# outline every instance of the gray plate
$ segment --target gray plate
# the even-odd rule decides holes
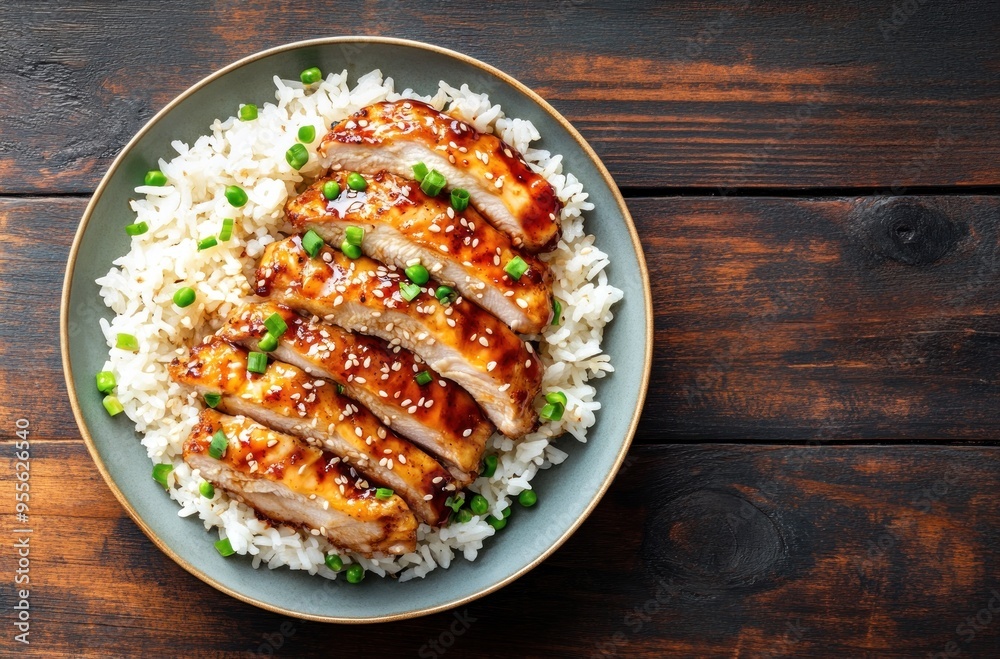
[[[591,511],[612,480],[631,441],[645,395],[651,359],[652,318],[648,277],[635,229],[622,198],[603,165],[577,132],[541,98],[507,75],[461,54],[416,42],[365,37],[348,37],[301,42],[266,51],[232,64],[195,85],[162,110],[128,144],[102,180],[82,220],[69,258],[62,300],[61,329],[63,364],[75,416],[92,456],[113,492],[138,525],[161,549],[191,573],[229,595],[265,608],[298,617],[338,622],[376,622],[422,615],[459,605],[502,587],[535,566],[565,541]],[[606,333],[604,345],[617,371],[597,383],[602,409],[585,445],[567,437],[558,445],[571,455],[564,464],[539,474],[533,482],[540,501],[533,509],[516,509],[506,530],[487,542],[477,561],[469,563],[460,558],[449,569],[432,572],[426,579],[402,583],[370,577],[360,585],[329,581],[283,568],[253,570],[247,557],[222,558],[211,545],[218,535],[207,533],[198,519],[177,517],[177,506],[150,477],[151,464],[124,414],[112,419],[105,413],[93,379],[108,355],[98,320],[113,315],[103,305],[94,280],[107,272],[113,259],[129,250],[129,240],[123,227],[134,219],[127,203],[147,170],[156,168],[157,158],[172,157],[171,140],[191,142],[206,131],[214,119],[233,115],[240,102],[263,103],[274,100],[273,75],[291,78],[312,65],[327,71],[349,70],[351,81],[376,67],[395,80],[397,89],[411,87],[422,93],[434,93],[439,79],[487,93],[510,115],[530,119],[543,136],[542,147],[565,156],[565,169],[579,177],[597,208],[587,217],[587,226],[610,257],[609,279],[626,293]]]

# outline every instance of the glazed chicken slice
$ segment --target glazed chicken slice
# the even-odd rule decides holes
[[[394,430],[451,465],[451,473],[460,483],[470,482],[477,474],[485,445],[495,428],[483,415],[473,398],[456,384],[441,377],[409,351],[390,347],[378,338],[349,332],[337,326],[303,318],[287,307],[271,303],[251,304],[238,308],[219,331],[219,336],[256,351],[260,339],[269,331],[264,322],[276,313],[288,327],[272,354],[277,359],[296,366],[313,375],[340,383],[346,395],[360,402]],[[423,385],[417,381],[425,371],[431,380]],[[465,429],[473,429],[466,437]]]
[[[383,171],[368,177],[365,191],[349,189],[346,172],[340,171],[320,180],[286,204],[286,216],[290,223],[302,232],[311,229],[332,245],[340,246],[350,225],[364,228],[362,248],[366,254],[383,263],[392,263],[402,269],[419,262],[435,280],[456,290],[467,299],[497,316],[517,332],[537,334],[552,320],[551,275],[547,265],[532,255],[514,250],[508,237],[490,225],[471,207],[457,214],[445,195],[433,197],[424,194],[416,183]],[[328,180],[336,181],[342,191],[338,198],[329,201],[321,191]]]
[[[541,387],[542,367],[530,344],[524,342],[503,323],[485,311],[461,298],[443,303],[427,292],[435,287],[433,281],[415,291],[394,266],[386,266],[364,256],[353,260],[325,245],[313,259],[303,248],[301,238],[293,237],[267,245],[252,286],[258,294],[291,307],[302,309],[349,330],[374,335],[416,353],[434,370],[464,387],[503,434],[516,439],[535,428],[537,417],[532,404]],[[462,433],[471,435],[475,428],[459,428]]]
[[[247,372],[247,351],[233,346],[217,336],[213,336],[192,348],[188,360],[175,360],[169,368],[172,379],[203,393],[217,393],[222,395],[217,408],[227,413],[245,415],[276,430],[301,437],[310,443],[332,452],[373,483],[390,488],[401,497],[420,518],[430,524],[439,524],[447,519],[445,501],[456,488],[449,473],[429,455],[385,428],[370,412],[337,393],[335,385],[315,378],[292,366],[278,362],[271,363],[264,374]]]
[[[206,408],[184,445],[183,456],[186,463],[200,472],[201,477],[235,496],[265,517],[305,528],[325,536],[336,546],[364,553],[404,554],[415,550],[417,522],[413,514],[399,496],[379,498],[375,487],[366,485],[354,470],[332,454],[312,447],[290,436],[272,431],[243,417],[226,416]],[[213,437],[220,432],[225,436],[224,452],[218,459],[210,454]]]
[[[436,169],[445,176],[449,189],[464,188],[469,192],[471,203],[497,228],[511,237],[514,245],[532,252],[553,250],[560,236],[558,220],[561,205],[552,186],[540,175],[531,170],[520,154],[496,136],[480,133],[467,123],[439,111],[423,102],[403,99],[369,105],[333,127],[322,142],[321,151],[342,169],[373,173],[385,170],[406,178],[414,177],[412,166],[423,161],[428,169]]]

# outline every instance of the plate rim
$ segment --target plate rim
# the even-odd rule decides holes
[[[591,514],[605,494],[616,476],[632,443],[644,405],[651,371],[654,330],[650,283],[646,261],[634,222],[620,191],[601,159],[570,122],[538,94],[521,82],[497,68],[457,51],[415,40],[391,37],[346,35],[297,41],[259,51],[231,63],[204,77],[174,98],[149,119],[119,152],[95,189],[81,219],[68,255],[60,302],[60,349],[64,378],[74,418],[89,453],[105,482],[128,515],[159,550],[189,573],[217,590],[246,603],[272,612],[312,621],[348,624],[365,624],[410,619],[448,610],[469,603],[508,585],[536,567],[563,545]],[[529,98],[560,124],[578,144],[597,169],[612,193],[624,218],[641,273],[646,336],[641,380],[636,406],[613,466],[579,517],[545,550],[533,561],[494,583],[472,594],[440,604],[395,614],[365,617],[328,616],[287,609],[250,597],[227,586],[181,557],[147,525],[118,487],[101,458],[84,419],[74,383],[69,353],[69,302],[78,251],[99,199],[123,161],[137,143],[170,111],[201,88],[233,71],[257,60],[286,51],[309,47],[346,43],[375,43],[408,47],[428,51],[462,61],[502,80]]]

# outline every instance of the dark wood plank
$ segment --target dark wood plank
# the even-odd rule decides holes
[[[994,439],[1000,435],[1000,421],[994,413],[1000,358],[1000,252],[1000,199],[989,197],[906,197],[817,200],[754,198],[682,198],[629,200],[649,258],[656,310],[655,364],[639,442],[660,442],[677,439],[936,438]],[[50,391],[45,437],[78,437],[65,397],[56,341],[42,341],[26,328],[41,328],[56,336],[62,271],[72,229],[84,207],[83,199],[0,199],[0,240],[11,248],[0,253],[0,305],[17,323],[0,324],[0,354],[4,372],[0,392],[9,404],[0,407],[0,419],[36,408],[38,384]]]
[[[578,126],[608,164],[620,186],[717,188],[868,187],[899,191],[919,185],[1000,185],[1000,51],[995,47],[1000,18],[991,0],[946,4],[884,0],[830,4],[816,1],[765,7],[744,0],[688,1],[675,3],[566,0],[533,5],[494,3],[434,5],[380,1],[366,3],[363,9],[333,8],[317,2],[247,2],[111,3],[87,0],[60,7],[19,0],[6,3],[0,22],[6,45],[0,53],[0,89],[4,89],[0,126],[0,192],[88,192],[121,147],[154,112],[201,77],[247,54],[299,39],[340,34],[373,34],[412,38],[459,50],[504,69],[541,93]]]
[[[651,387],[642,423],[647,440],[840,437],[895,438],[1000,438],[1000,420],[994,412],[1000,362],[1000,201],[992,197],[867,198],[826,200],[678,198],[631,200],[649,263],[656,311],[656,353]]]
[[[271,614],[226,597],[187,574],[153,546],[119,508],[79,442],[36,441],[32,444],[31,648],[36,656],[66,656],[83,647],[100,656],[130,656],[139,646],[152,655],[181,656],[311,655],[328,652],[332,640],[349,655],[509,656],[783,656],[920,657],[954,646],[970,656],[987,656],[998,648],[1000,600],[994,578],[1000,568],[1000,518],[988,493],[1000,488],[996,448],[858,447],[767,448],[730,445],[639,447],[599,508],[570,541],[539,568],[503,590],[453,612],[376,627],[332,627]],[[8,538],[12,487],[0,503]],[[5,602],[14,602],[9,581],[0,584]],[[1,559],[8,575],[12,570],[9,545]],[[9,632],[0,647],[13,648]]]

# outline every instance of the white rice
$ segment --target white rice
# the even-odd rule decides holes
[[[324,538],[258,520],[251,509],[218,491],[211,501],[199,495],[200,476],[182,460],[182,446],[202,406],[198,399],[170,381],[166,365],[202,336],[216,330],[227,315],[250,294],[244,271],[279,234],[285,203],[300,182],[320,176],[330,164],[317,158],[318,139],[308,146],[311,160],[299,172],[292,169],[283,157],[301,125],[312,124],[319,138],[330,126],[370,103],[404,97],[425,100],[466,120],[481,131],[494,133],[516,148],[553,185],[564,206],[561,216],[563,238],[555,251],[545,257],[554,272],[554,294],[563,302],[564,323],[547,328],[537,340],[545,369],[543,393],[558,388],[569,400],[563,419],[516,441],[495,434],[487,449],[500,457],[494,477],[478,479],[470,488],[488,499],[492,514],[500,516],[538,471],[562,462],[568,456],[551,442],[566,432],[583,442],[600,406],[590,381],[614,370],[601,347],[604,326],[612,319],[611,307],[623,294],[607,282],[608,257],[585,232],[582,212],[594,209],[577,178],[562,169],[562,157],[529,146],[541,137],[529,121],[505,116],[499,105],[491,105],[488,96],[441,82],[434,97],[423,97],[408,89],[396,93],[393,80],[374,70],[349,87],[347,72],[331,75],[308,93],[300,82],[274,79],[276,103],[262,106],[256,121],[218,120],[191,146],[175,140],[176,158],[158,161],[170,184],[163,187],[137,186],[138,199],[130,202],[137,220],[148,223],[149,232],[133,238],[130,252],[116,260],[107,275],[97,280],[105,303],[116,315],[112,322],[100,321],[110,350],[105,369],[114,371],[118,395],[153,463],[172,463],[169,494],[180,504],[179,516],[198,515],[207,530],[216,529],[220,538],[228,538],[237,554],[251,554],[253,566],[286,566],[335,580],[337,574],[325,567],[324,556],[335,549]],[[343,563],[359,562],[371,573],[396,575],[402,582],[450,565],[457,555],[473,561],[494,529],[476,515],[469,522],[436,529],[420,525],[416,552],[402,556],[371,559],[342,551]],[[195,245],[200,238],[218,234],[224,217],[236,218],[233,239],[200,252]],[[174,290],[189,285],[197,291],[197,302],[182,310],[171,303]],[[222,192],[227,185],[241,185],[250,201],[238,210],[229,204]],[[140,350],[134,353],[114,347],[118,332],[137,336]]]

